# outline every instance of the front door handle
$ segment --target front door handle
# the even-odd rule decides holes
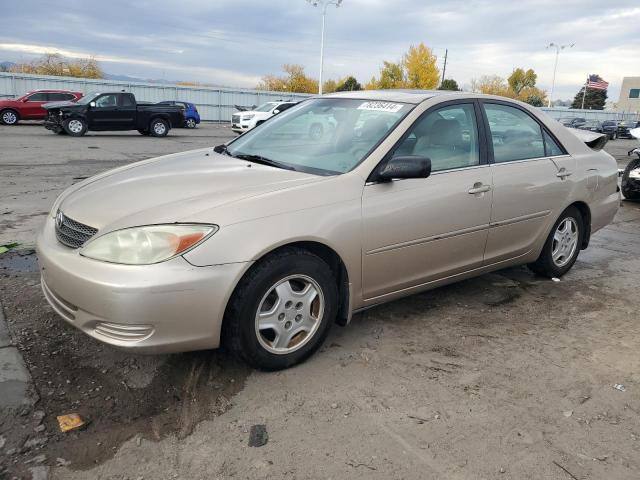
[[[558,177],[564,180],[567,177],[571,176],[572,174],[573,173],[568,171],[564,168],[563,168],[555,175]]]
[[[491,191],[491,186],[489,185],[485,185],[480,182],[476,182],[472,188],[468,190],[469,195],[470,194],[480,194]]]

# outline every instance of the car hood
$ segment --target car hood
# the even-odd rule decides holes
[[[3,99],[5,100],[0,100],[0,107],[3,107],[16,106],[22,103],[23,102],[20,102],[16,99]]]
[[[133,164],[86,180],[65,194],[58,207],[69,218],[101,230],[109,231],[132,226],[163,223],[188,222],[214,223],[215,219],[208,218],[207,211],[251,197],[256,197],[280,190],[287,190],[304,184],[318,182],[328,178],[252,163],[214,152],[211,148],[199,150],[170,155]]]

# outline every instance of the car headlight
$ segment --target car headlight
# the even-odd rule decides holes
[[[219,230],[217,225],[189,224],[171,224],[169,225],[153,225],[129,228],[108,233],[92,240],[81,249],[80,254],[89,258],[106,262],[131,265],[146,265],[166,261],[191,249]]]
[[[246,115],[241,118],[244,120],[250,120],[256,115],[254,114],[248,114],[250,115]]]

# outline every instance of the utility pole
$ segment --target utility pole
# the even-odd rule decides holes
[[[448,49],[445,49],[445,55],[443,68],[441,85],[442,85],[445,79],[446,69],[447,65]]]
[[[329,5],[335,5],[335,7],[340,7],[342,0],[308,0],[306,1],[315,7],[322,7],[322,24],[321,35],[320,58],[319,88],[319,94],[322,95],[323,83],[324,40],[325,30],[325,24],[326,12]]]
[[[585,83],[583,90],[583,94],[582,105],[581,109],[584,110],[585,106],[586,90],[587,90],[588,80],[589,82],[588,78],[587,81]]]
[[[548,102],[548,107],[551,107],[555,84],[558,61],[560,51],[566,48],[572,48],[576,44],[560,45],[554,43],[550,43],[546,48],[556,48],[556,53],[554,67],[552,85],[550,94]]]

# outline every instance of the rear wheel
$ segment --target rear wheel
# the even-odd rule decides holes
[[[185,123],[186,127],[190,129],[195,129],[197,125],[195,119],[192,118],[188,118]]]
[[[561,277],[569,271],[577,259],[581,247],[584,234],[584,224],[582,216],[579,210],[574,207],[569,207],[562,213],[552,229],[550,233],[539,257],[534,263],[528,265],[531,270],[540,275],[548,277]]]
[[[150,134],[155,137],[164,137],[168,134],[169,130],[169,126],[167,122],[162,119],[158,118],[154,119],[150,122]]]
[[[626,200],[640,200],[640,179],[634,179],[630,178],[631,172],[634,170],[640,169],[640,159],[630,161],[624,171],[621,181],[621,191]]]
[[[5,125],[14,125],[18,123],[19,119],[18,113],[16,111],[9,109],[5,109],[0,112],[0,121]]]
[[[66,119],[63,123],[63,127],[66,133],[72,136],[77,137],[83,136],[86,132],[88,128],[87,123],[83,119],[77,118]]]
[[[338,294],[335,278],[331,269],[324,260],[308,251],[294,248],[287,248],[268,257],[259,263],[243,278],[233,295],[224,318],[223,333],[225,346],[253,367],[265,370],[278,370],[292,366],[305,360],[319,348],[328,334],[337,314]]]

